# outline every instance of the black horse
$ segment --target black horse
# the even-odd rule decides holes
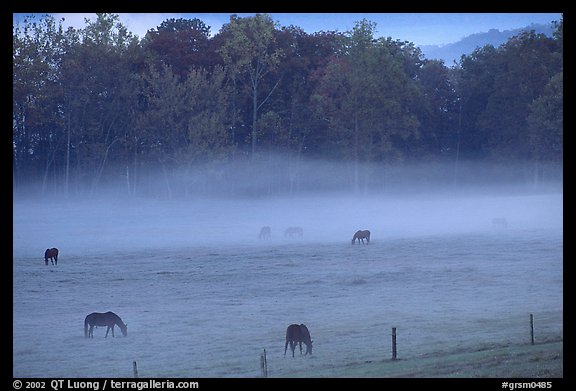
[[[57,265],[58,257],[59,250],[56,248],[52,248],[50,249],[46,249],[45,254],[45,265],[48,265],[48,261],[50,260],[52,264],[53,265]]]
[[[84,323],[84,330],[86,338],[93,338],[93,328],[96,326],[107,326],[107,329],[105,337],[107,337],[109,331],[112,330],[112,335],[114,338],[114,326],[118,326],[125,338],[127,335],[127,325],[123,322],[119,316],[109,310],[108,312],[104,313],[99,313],[95,312],[90,314],[86,316]]]
[[[286,339],[284,357],[286,353],[288,345],[289,343],[291,348],[293,357],[294,355],[296,344],[299,344],[300,350],[301,355],[302,353],[302,343],[306,344],[306,350],[305,354],[312,354],[312,342],[310,334],[308,328],[303,324],[292,324],[287,328],[286,335]]]
[[[368,230],[358,230],[354,235],[352,239],[352,243],[353,245],[357,239],[359,243],[362,242],[362,244],[365,244],[364,241],[365,238],[367,242],[366,244],[370,243],[370,231]]]

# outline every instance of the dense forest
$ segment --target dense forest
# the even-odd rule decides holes
[[[86,20],[84,29],[65,28],[49,14],[39,18],[31,16],[13,26],[13,186],[15,194],[30,192],[67,197],[95,196],[110,185],[128,197],[147,196],[173,198],[226,193],[239,195],[286,194],[304,190],[338,188],[356,192],[383,191],[410,178],[411,182],[467,183],[482,180],[472,167],[499,167],[482,171],[505,181],[536,184],[561,178],[563,155],[563,21],[553,21],[556,30],[552,37],[525,31],[498,47],[487,45],[461,57],[459,63],[449,67],[439,60],[425,60],[420,49],[412,43],[391,38],[375,38],[376,25],[368,20],[357,21],[352,31],[307,33],[297,26],[281,26],[264,13],[242,18],[233,15],[216,34],[200,19],[168,19],[141,38],[128,31],[115,14],[98,14],[96,20]],[[402,168],[413,167],[410,176]]]

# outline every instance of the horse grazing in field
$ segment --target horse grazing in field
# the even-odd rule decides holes
[[[363,245],[364,244],[364,239],[366,239],[366,244],[370,243],[370,231],[368,230],[358,230],[354,235],[352,239],[352,243],[353,245],[357,239],[359,244],[361,241]]]
[[[497,229],[505,229],[509,226],[508,225],[506,218],[500,217],[492,219],[492,226]]]
[[[261,228],[259,235],[259,239],[270,239],[271,237],[271,229],[269,226],[265,226]]]
[[[301,355],[302,353],[302,343],[306,344],[306,350],[305,354],[312,354],[312,342],[310,334],[308,328],[303,324],[292,324],[287,328],[286,335],[285,350],[284,355],[285,357],[287,349],[289,343],[291,348],[293,357],[294,355],[296,344],[299,344],[300,350]]]
[[[112,337],[114,337],[114,326],[118,326],[125,338],[127,335],[127,324],[124,323],[119,316],[109,310],[108,312],[104,313],[99,313],[95,312],[90,314],[86,316],[84,323],[84,328],[85,338],[93,338],[93,328],[96,326],[107,326],[105,338],[107,337],[109,331],[112,330]]]
[[[45,254],[45,265],[48,265],[48,260],[50,260],[52,264],[53,265],[57,265],[58,257],[59,250],[56,248],[52,248],[50,249],[46,249]]]
[[[303,238],[303,229],[300,227],[290,227],[286,229],[284,233],[284,237],[294,238],[295,237],[299,238]]]

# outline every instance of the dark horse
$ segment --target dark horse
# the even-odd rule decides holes
[[[265,226],[261,228],[259,235],[259,239],[270,239],[271,237],[271,229],[269,226]]]
[[[112,335],[114,338],[114,327],[115,325],[119,327],[124,337],[128,336],[127,335],[127,325],[123,322],[119,316],[110,311],[103,313],[99,313],[95,312],[90,314],[86,316],[84,323],[84,327],[85,337],[88,338],[93,337],[93,328],[96,326],[107,326],[107,329],[105,337],[107,337],[109,331],[112,330]]]
[[[352,239],[352,243],[353,245],[357,239],[360,244],[361,241],[364,245],[364,239],[366,239],[367,243],[370,243],[370,231],[368,230],[358,230],[354,235]]]
[[[494,218],[492,221],[492,226],[497,229],[505,229],[508,227],[508,223],[506,219],[507,218],[499,217],[498,218]]]
[[[308,328],[303,324],[292,324],[287,328],[286,335],[286,339],[284,357],[286,353],[288,345],[289,343],[291,348],[293,357],[294,355],[296,344],[299,344],[300,350],[301,355],[302,353],[302,343],[306,344],[306,350],[305,354],[312,354],[312,342],[310,334]]]
[[[52,263],[52,265],[56,264],[57,265],[58,258],[58,254],[59,252],[57,248],[53,248],[49,249],[46,249],[45,254],[45,265],[48,265],[48,262],[49,258]]]
[[[303,229],[300,227],[290,227],[286,229],[284,233],[284,237],[294,238],[293,237],[303,238]]]

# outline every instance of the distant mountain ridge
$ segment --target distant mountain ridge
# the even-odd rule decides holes
[[[426,59],[434,59],[443,60],[445,65],[449,67],[454,66],[454,61],[458,63],[462,55],[470,55],[477,47],[482,47],[488,44],[498,47],[508,41],[509,38],[519,34],[523,31],[529,31],[533,30],[537,33],[542,33],[551,37],[555,29],[552,23],[547,24],[534,24],[521,28],[501,31],[497,29],[492,29],[487,32],[477,33],[467,36],[456,42],[444,45],[422,45],[420,47]]]

